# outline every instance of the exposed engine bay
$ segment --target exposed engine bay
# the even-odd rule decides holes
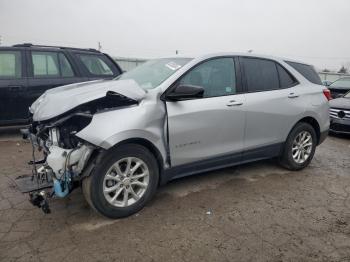
[[[22,130],[23,136],[32,143],[32,158],[28,163],[32,168],[31,174],[20,176],[15,181],[19,190],[23,193],[28,193],[32,204],[40,208],[46,213],[50,213],[49,199],[54,198],[65,198],[78,187],[82,187],[82,193],[89,204],[95,209],[95,199],[102,194],[103,199],[111,199],[124,204],[134,203],[136,198],[140,199],[142,194],[146,193],[145,186],[150,185],[145,177],[149,178],[149,167],[143,162],[147,159],[135,161],[133,157],[125,157],[118,170],[114,170],[112,174],[107,170],[99,170],[104,168],[110,157],[119,157],[124,151],[114,155],[115,150],[122,148],[125,143],[131,145],[134,141],[145,143],[153,150],[151,154],[156,154],[163,167],[168,167],[166,143],[166,112],[164,102],[158,98],[160,94],[155,90],[144,89],[133,79],[117,79],[113,80],[102,80],[85,82],[49,89],[30,106],[30,124],[27,128]],[[96,178],[101,179],[106,177],[106,181],[95,182],[91,181]],[[119,194],[113,191],[117,186]]]
[[[94,158],[104,150],[80,138],[75,135],[89,125],[94,115],[119,108],[136,104],[138,102],[113,91],[108,91],[104,96],[99,98],[77,106],[67,112],[44,121],[32,121],[28,128],[21,130],[23,137],[31,142],[32,146],[32,159],[29,163],[32,167],[32,174],[27,176],[22,176],[16,179],[17,185],[21,192],[25,193],[29,193],[31,203],[40,208],[46,213],[50,213],[48,198],[56,197],[61,198],[65,197],[81,184],[87,164],[94,154]]]

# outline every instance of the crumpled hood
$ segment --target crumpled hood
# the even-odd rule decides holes
[[[112,91],[127,97],[136,101],[140,101],[146,96],[146,91],[139,86],[134,80],[126,79],[128,80],[99,80],[74,84],[59,87],[48,90],[35,101],[30,108],[30,110],[33,114],[33,121],[42,121],[47,120],[62,114],[80,105],[97,99],[105,96],[108,91]]]
[[[333,99],[329,101],[330,107],[344,109],[350,109],[350,98],[336,98],[338,99]]]

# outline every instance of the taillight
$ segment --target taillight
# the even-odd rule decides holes
[[[323,89],[323,93],[326,98],[328,101],[332,99],[331,93],[329,89]]]

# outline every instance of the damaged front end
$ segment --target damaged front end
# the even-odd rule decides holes
[[[39,124],[34,122],[28,129],[21,130],[24,138],[30,140],[32,147],[32,160],[28,162],[32,167],[32,175],[28,176],[23,176],[16,179],[16,182],[21,192],[25,193],[29,193],[31,202],[35,205],[43,209],[47,214],[49,210],[47,199],[55,196],[61,198],[65,197],[79,185],[82,178],[83,171],[96,147],[76,137],[75,134],[88,125],[93,115],[86,113],[76,113],[60,120],[52,123],[47,123]]]
[[[87,163],[93,158],[100,154],[105,150],[84,140],[75,135],[90,124],[94,115],[100,113],[122,107],[137,104],[137,101],[129,98],[114,91],[108,91],[98,97],[94,96],[85,103],[80,104],[75,101],[76,105],[72,104],[67,112],[61,113],[59,107],[57,110],[58,114],[50,113],[52,117],[49,119],[39,116],[38,112],[43,112],[43,115],[47,116],[49,112],[44,108],[46,101],[42,102],[51,93],[46,93],[33,104],[35,108],[31,107],[32,118],[32,122],[27,129],[21,129],[23,137],[31,142],[32,146],[32,160],[28,162],[32,167],[32,175],[17,177],[16,183],[20,191],[24,193],[29,193],[31,203],[40,208],[46,213],[50,213],[48,199],[53,197],[64,198],[76,188],[80,186],[83,178],[91,172],[91,166]],[[73,86],[69,91],[74,90]]]

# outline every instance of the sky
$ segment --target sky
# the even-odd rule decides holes
[[[113,56],[141,58],[153,58],[175,55],[176,50],[183,56],[193,56],[215,52],[246,52],[251,49],[253,53],[287,57],[313,64],[319,69],[338,69],[343,65],[350,67],[350,0],[203,0],[79,0],[0,0],[0,33],[2,45],[10,45],[27,42],[38,44],[97,48],[100,41],[103,51]]]

